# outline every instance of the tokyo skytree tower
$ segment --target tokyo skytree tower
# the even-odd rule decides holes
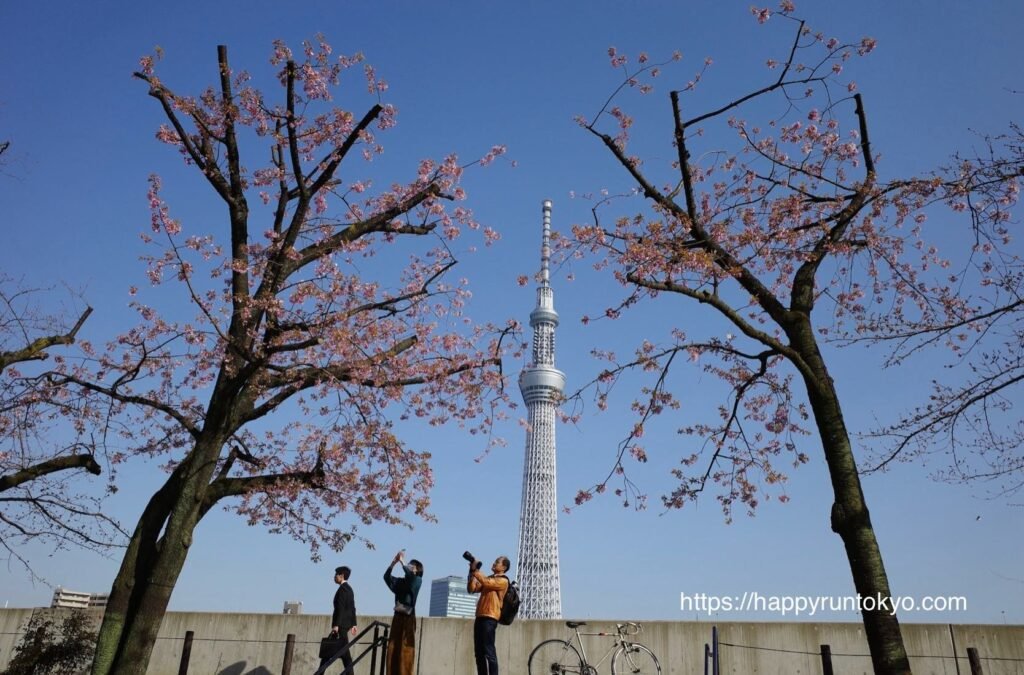
[[[565,375],[555,368],[555,329],[558,324],[558,315],[554,309],[553,292],[549,284],[550,233],[551,201],[543,201],[543,229],[540,279],[537,291],[537,306],[529,316],[533,334],[531,364],[520,373],[519,386],[528,411],[528,423],[524,463],[518,558],[518,580],[522,601],[519,614],[525,618],[561,618],[561,608],[557,522],[555,419],[557,406],[565,387]]]

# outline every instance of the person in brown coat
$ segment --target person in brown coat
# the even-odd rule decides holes
[[[418,560],[412,559],[407,566],[404,562],[404,549],[396,554],[384,575],[384,580],[390,590],[394,593],[395,601],[394,613],[391,626],[386,662],[386,675],[413,675],[414,671],[416,639],[416,627],[415,604],[422,584],[423,566]],[[401,564],[405,575],[399,578],[392,577],[392,570],[396,564]]]

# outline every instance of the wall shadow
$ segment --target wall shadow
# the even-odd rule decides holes
[[[263,666],[259,666],[250,670],[246,670],[247,662],[243,661],[239,661],[228,666],[217,673],[217,675],[273,675],[272,671]]]

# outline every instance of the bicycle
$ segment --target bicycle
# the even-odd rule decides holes
[[[529,675],[597,675],[597,669],[611,656],[611,675],[658,675],[662,671],[657,658],[647,646],[625,639],[641,632],[642,626],[637,623],[616,624],[616,633],[580,633],[579,628],[587,623],[567,621],[566,626],[574,631],[574,635],[567,640],[551,639],[542,642],[535,647],[529,656],[528,667]],[[600,660],[593,667],[589,662],[580,636],[593,636],[614,637],[614,643]],[[573,645],[574,641],[579,645],[579,650]]]

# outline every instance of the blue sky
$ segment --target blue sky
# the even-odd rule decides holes
[[[178,89],[196,91],[214,79],[217,44],[228,44],[233,65],[263,76],[275,37],[294,45],[320,31],[339,53],[362,52],[391,86],[387,99],[399,108],[399,126],[383,138],[387,150],[378,167],[400,180],[412,175],[421,156],[477,156],[501,142],[518,166],[500,162],[467,178],[468,201],[480,221],[501,231],[502,241],[467,258],[461,272],[472,281],[476,319],[528,318],[535,292],[514,282],[538,267],[541,200],[553,199],[555,230],[588,220],[590,204],[570,195],[624,186],[620,169],[571,118],[595,113],[619,80],[608,66],[607,48],[666,56],[679,49],[685,58],[665,76],[684,83],[709,55],[715,60],[693,105],[709,106],[768,81],[765,59],[784,55],[791,39],[789,23],[755,24],[744,1],[416,2],[197,3],[4,3],[0,18],[11,30],[0,46],[0,136],[13,142],[0,180],[1,270],[29,280],[78,288],[96,309],[83,336],[100,343],[129,324],[127,287],[144,281],[138,233],[147,228],[146,177],[155,171],[164,177],[164,196],[189,229],[219,231],[224,221],[205,185],[153,136],[163,117],[141,83],[129,77],[141,56],[162,47],[161,77]],[[672,485],[666,473],[687,447],[667,423],[649,439],[650,464],[631,469],[653,504],[646,512],[624,509],[612,498],[596,500],[560,519],[563,604],[565,617],[694,619],[679,611],[679,593],[833,595],[853,592],[842,543],[829,529],[830,490],[824,465],[813,439],[804,448],[813,461],[790,476],[788,504],[766,503],[756,516],[725,525],[713,500],[662,514],[656,497]],[[378,526],[362,529],[377,550],[356,546],[314,565],[305,546],[252,529],[230,514],[212,512],[202,524],[170,608],[178,610],[278,612],[284,600],[302,600],[307,612],[328,612],[333,566],[350,564],[361,613],[386,613],[390,603],[380,576],[394,551],[402,547],[425,562],[428,578],[463,573],[462,551],[515,557],[523,440],[520,426],[510,422],[503,431],[509,446],[481,458],[481,443],[455,430],[408,430],[435,457],[434,524],[417,523],[414,531]],[[874,146],[890,176],[924,170],[976,142],[970,130],[1002,132],[1024,109],[1017,42],[1024,9],[1020,2],[797,2],[798,13],[814,28],[842,38],[876,37],[878,50],[848,67],[865,98]],[[902,465],[885,474],[865,477],[864,486],[895,595],[964,595],[967,612],[901,615],[902,620],[1024,624],[1021,510],[964,486],[933,483],[927,466]],[[645,338],[657,339],[667,322],[714,332],[695,309],[681,304],[675,316],[638,314],[629,321],[581,326],[580,316],[602,311],[615,287],[587,276],[584,265],[570,283],[562,270],[553,280],[559,314],[558,364],[574,387],[591,378],[599,367],[587,354],[595,346],[625,350]],[[922,393],[927,378],[880,370],[878,355],[841,351],[828,355],[851,428],[863,431]],[[560,502],[602,477],[631,421],[624,388],[605,415],[587,415],[577,427],[559,427]],[[73,589],[102,591],[109,587],[118,562],[77,552],[38,553],[37,569],[51,581]],[[129,527],[162,475],[142,462],[122,469],[122,488],[109,507]],[[16,606],[46,605],[51,591],[13,567],[0,569],[0,601]],[[679,376],[694,409],[717,400],[712,384],[695,372]],[[663,91],[648,102],[652,116],[637,121],[668,142],[668,104]],[[717,617],[776,619],[768,614]],[[826,617],[856,622],[853,614]]]

